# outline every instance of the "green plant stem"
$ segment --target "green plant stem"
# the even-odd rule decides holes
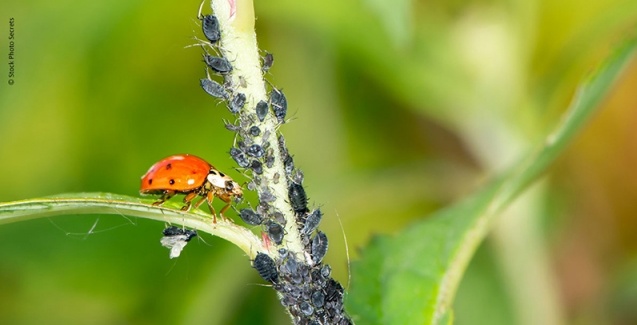
[[[271,192],[276,199],[271,205],[278,211],[282,213],[286,221],[284,245],[288,251],[294,252],[298,256],[306,258],[306,263],[310,262],[309,257],[304,254],[304,248],[296,222],[296,217],[288,200],[288,190],[286,181],[275,181],[276,177],[284,178],[286,174],[283,163],[283,159],[278,144],[277,135],[278,121],[269,110],[262,123],[255,117],[255,105],[262,100],[267,102],[266,85],[261,67],[261,63],[254,25],[255,20],[252,0],[237,0],[234,13],[227,0],[211,0],[212,8],[219,21],[222,36],[219,49],[225,58],[231,61],[233,69],[230,75],[231,85],[233,92],[245,94],[247,99],[245,106],[239,114],[239,120],[250,120],[261,129],[261,134],[253,138],[255,143],[269,144],[269,150],[273,150],[274,162],[272,168],[264,168],[257,190],[260,196],[265,192]],[[275,259],[277,254],[271,254]]]
[[[126,215],[150,219],[184,226],[202,231],[229,241],[244,251],[251,259],[255,257],[258,251],[264,250],[260,239],[246,228],[236,225],[230,221],[218,219],[214,224],[210,216],[202,211],[186,212],[164,206],[152,206],[145,200],[101,193],[83,193],[81,194],[69,194],[51,198],[42,198],[0,203],[0,225],[15,222],[47,217],[74,214],[105,214]]]

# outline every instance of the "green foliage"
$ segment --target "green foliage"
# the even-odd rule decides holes
[[[362,258],[354,264],[352,288],[348,296],[350,311],[356,320],[365,324],[447,324],[452,302],[460,280],[474,252],[489,230],[494,218],[531,183],[542,175],[545,170],[558,156],[595,111],[601,101],[608,93],[627,64],[634,57],[637,41],[632,41],[619,48],[610,60],[582,85],[560,125],[546,137],[538,150],[522,160],[509,171],[460,203],[434,214],[425,220],[411,225],[395,236],[376,238],[362,254]]]

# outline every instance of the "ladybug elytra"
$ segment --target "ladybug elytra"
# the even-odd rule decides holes
[[[198,196],[203,197],[193,205],[197,209],[205,200],[212,211],[216,224],[216,213],[212,205],[213,197],[217,197],[227,204],[220,211],[221,217],[230,206],[232,197],[241,198],[243,194],[239,184],[204,160],[194,155],[183,154],[175,155],[165,158],[154,164],[142,178],[140,190],[140,194],[162,194],[161,198],[152,205],[160,205],[177,194],[185,194],[184,202],[186,205],[181,209],[186,211],[190,209],[193,200]]]

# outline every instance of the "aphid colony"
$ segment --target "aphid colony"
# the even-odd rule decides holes
[[[296,323],[323,324],[352,324],[343,311],[343,287],[330,277],[331,268],[321,263],[328,249],[327,235],[317,229],[323,215],[320,209],[309,210],[307,195],[303,186],[303,172],[295,167],[293,157],[289,154],[283,135],[277,134],[275,143],[269,142],[276,130],[267,127],[266,119],[271,118],[279,125],[286,122],[287,100],[282,90],[271,87],[267,98],[249,98],[243,90],[247,85],[246,77],[236,76],[232,60],[223,56],[218,44],[222,38],[218,19],[213,15],[200,15],[203,33],[207,41],[205,45],[213,50],[216,54],[204,53],[202,58],[206,68],[206,77],[199,81],[204,92],[217,99],[226,101],[228,110],[239,118],[234,123],[226,122],[226,129],[236,133],[235,144],[229,151],[230,155],[240,168],[251,171],[248,189],[258,191],[260,204],[255,208],[241,208],[238,212],[240,218],[248,225],[263,227],[263,241],[278,246],[278,256],[273,257],[260,251],[251,263],[264,280],[271,283],[281,295],[281,303],[287,307]],[[160,205],[176,194],[185,194],[183,210],[199,207],[205,201],[211,210],[214,223],[217,215],[212,205],[213,199],[217,197],[227,204],[219,212],[223,219],[233,199],[240,199],[243,193],[239,184],[204,160],[192,155],[184,154],[167,157],[154,164],[142,178],[141,194],[161,194],[161,198],[153,204]],[[290,205],[306,256],[298,256],[285,248],[287,223],[282,211],[277,210],[272,204],[277,199],[270,187],[272,183],[286,185],[288,192],[286,200]],[[195,236],[196,232],[171,226],[165,230],[162,244],[171,249],[171,258],[177,257],[188,241]],[[275,150],[279,151],[282,161],[284,174],[278,172],[267,180],[261,176],[275,165]],[[262,58],[261,71],[267,74],[272,67],[275,57],[267,52]]]

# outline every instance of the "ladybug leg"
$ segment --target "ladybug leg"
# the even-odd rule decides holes
[[[223,213],[229,209],[231,205],[230,200],[229,198],[225,199],[223,198],[225,197],[219,197],[227,204],[221,209],[220,213],[223,219],[224,218],[226,220],[231,220],[232,222],[232,219],[229,219],[224,216]]]
[[[191,206],[192,200],[197,197],[197,192],[189,192],[184,198],[184,202],[186,205],[180,209],[183,211],[189,211]]]
[[[216,223],[216,212],[212,204],[214,197],[214,192],[212,191],[206,192],[205,199],[212,213],[213,217],[213,223],[217,224]]]
[[[164,203],[164,202],[168,200],[176,194],[176,192],[169,190],[165,190],[160,199],[152,204],[154,206],[158,206]]]

